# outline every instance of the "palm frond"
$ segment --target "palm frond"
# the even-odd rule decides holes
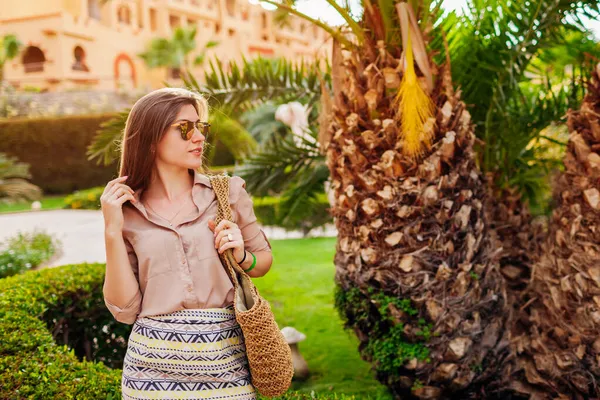
[[[12,202],[20,200],[35,200],[41,197],[42,191],[39,187],[27,181],[31,176],[29,169],[29,165],[25,163],[19,162],[17,158],[13,156],[9,156],[4,153],[0,153],[0,200],[3,202]]]
[[[277,135],[257,154],[252,156],[245,160],[243,165],[236,169],[236,173],[246,180],[248,190],[260,196],[280,194],[296,181],[297,177],[309,171],[314,171],[315,166],[325,162],[323,157],[319,155],[316,143],[302,138],[287,135],[283,138]],[[300,140],[300,146],[296,144],[295,140]]]
[[[305,14],[300,12],[291,6],[287,4],[283,3],[279,3],[271,0],[259,0],[262,2],[273,5],[288,12],[297,16],[311,23],[318,26],[326,31],[333,37],[348,48],[353,47],[353,45],[351,41],[345,38],[343,34],[338,30],[331,27],[325,23],[319,20],[312,18]]]
[[[335,0],[325,0],[330,6],[334,8],[339,15],[344,19],[357,39],[359,46],[363,42],[364,38],[364,34],[363,29],[358,23],[358,22],[354,20],[348,11],[339,5],[337,3]]]
[[[259,144],[260,145],[265,145],[274,135],[285,136],[287,128],[283,123],[275,119],[275,113],[278,106],[272,102],[269,101],[245,112],[240,116],[239,121]]]
[[[130,109],[128,108],[119,112],[116,116],[101,124],[99,129],[87,149],[86,154],[89,160],[96,159],[97,166],[102,164],[106,166],[112,164],[117,158],[119,153],[121,140],[124,132],[125,125]]]
[[[324,184],[330,174],[328,167],[325,163],[318,163],[310,170],[306,170],[298,174],[293,185],[289,185],[287,190],[282,194],[281,213],[281,223],[287,225],[291,218],[297,219],[303,217],[309,218],[314,212],[316,208],[320,203],[318,196],[324,192]]]
[[[212,140],[218,140],[224,145],[236,160],[241,160],[254,153],[258,146],[256,141],[244,127],[238,121],[234,120],[219,112],[214,112],[210,114],[209,119],[212,125],[217,127],[215,135],[219,135]],[[215,143],[212,143],[212,148],[216,148]]]
[[[320,95],[320,88],[318,78],[318,61],[311,64],[295,64],[283,58],[271,60],[259,57],[249,61],[244,58],[241,66],[232,61],[227,72],[220,60],[214,59],[209,62],[209,68],[205,73],[205,84],[201,84],[190,74],[184,74],[183,79],[186,86],[205,94],[212,107],[223,108],[229,111],[237,111],[242,112],[270,100],[281,103],[294,99],[310,104],[316,102]]]
[[[575,83],[567,81],[557,87],[553,87],[548,80],[544,85],[536,84],[522,85],[518,88],[517,95],[511,97],[507,102],[507,106],[504,117],[502,134],[497,136],[497,144],[492,150],[492,158],[498,161],[495,169],[495,183],[498,188],[512,186],[518,188],[523,195],[525,200],[536,206],[540,204],[548,189],[547,177],[551,170],[555,169],[561,165],[562,156],[547,157],[548,145],[544,144],[544,140],[562,146],[566,144],[551,138],[544,137],[543,133],[548,127],[564,124],[564,119],[568,109],[577,107],[583,97],[583,82]]]

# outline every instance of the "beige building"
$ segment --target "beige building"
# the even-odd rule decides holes
[[[0,0],[0,36],[12,32],[23,44],[22,54],[5,65],[5,79],[16,88],[34,87],[46,90],[87,89],[111,90],[135,88],[145,90],[161,87],[165,81],[175,84],[170,72],[164,69],[148,69],[138,54],[145,50],[150,40],[155,37],[170,37],[176,26],[197,26],[196,40],[197,50],[191,53],[192,60],[208,41],[218,41],[219,45],[207,51],[207,61],[215,57],[226,63],[230,60],[240,61],[243,54],[246,58],[282,56],[294,61],[327,56],[327,33],[296,17],[290,18],[289,27],[277,27],[273,20],[274,13],[244,0]],[[201,66],[193,68],[196,77],[203,78]]]

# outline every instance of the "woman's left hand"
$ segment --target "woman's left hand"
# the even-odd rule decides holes
[[[233,255],[236,261],[240,260],[244,257],[245,249],[243,238],[241,231],[236,223],[228,220],[223,220],[215,227],[215,220],[209,220],[208,223],[209,228],[214,234],[214,245],[218,250],[219,254],[221,254],[227,249],[232,247]],[[232,240],[230,241],[226,235],[231,234]]]

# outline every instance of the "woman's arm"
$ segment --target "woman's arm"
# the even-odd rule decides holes
[[[139,285],[138,279],[135,274],[137,270],[137,258],[130,244],[124,238],[121,232],[113,232],[105,231],[106,261],[106,272],[103,290],[104,299],[106,305],[117,321],[132,325],[141,310],[142,297]]]
[[[261,277],[265,275],[270,269],[273,261],[272,252],[269,250],[263,250],[261,251],[252,252],[256,258],[256,264],[254,268],[246,273],[251,277]],[[243,269],[249,269],[253,262],[252,254],[246,249],[246,258],[242,264],[240,264]]]

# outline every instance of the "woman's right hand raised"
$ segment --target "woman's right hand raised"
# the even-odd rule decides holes
[[[126,180],[127,176],[122,176],[108,182],[100,198],[101,206],[105,224],[105,232],[118,233],[122,232],[124,221],[122,209],[123,203],[128,200],[135,202],[135,199],[133,195],[134,191],[128,186],[123,183]]]

